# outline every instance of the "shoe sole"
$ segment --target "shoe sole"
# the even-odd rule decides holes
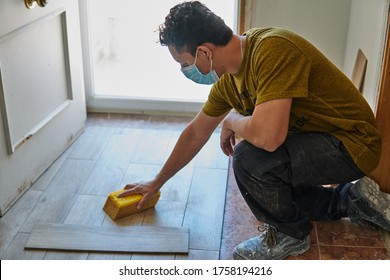
[[[364,219],[368,220],[368,221],[388,230],[390,230],[390,194],[385,193],[380,191],[379,185],[374,181],[368,177],[364,177],[355,184],[351,190],[353,195],[358,199],[355,203],[361,208],[367,208],[367,206],[372,209],[365,215]]]
[[[282,260],[289,256],[294,256],[302,254],[309,250],[311,245],[310,242],[310,237],[308,236],[304,239],[307,240],[301,247],[294,248],[291,250],[285,251],[284,254],[279,256],[279,258],[270,259],[273,260]],[[233,259],[236,260],[249,260],[234,252],[233,255]]]

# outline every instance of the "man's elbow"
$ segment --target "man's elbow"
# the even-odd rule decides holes
[[[273,152],[275,151],[285,142],[286,136],[280,136],[278,137],[267,138],[260,140],[254,141],[253,145],[264,150],[268,152]]]
[[[278,144],[276,143],[272,143],[264,147],[264,150],[268,152],[273,152],[277,150],[283,143]]]

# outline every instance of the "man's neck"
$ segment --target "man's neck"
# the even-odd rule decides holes
[[[236,35],[234,34],[232,38],[228,44],[223,48],[221,50],[221,60],[223,65],[222,65],[225,71],[223,72],[226,73],[235,74],[239,71],[242,64],[245,50],[245,37],[243,36]]]

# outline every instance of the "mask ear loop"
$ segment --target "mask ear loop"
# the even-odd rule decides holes
[[[211,63],[210,68],[210,72],[213,71],[213,63],[212,54],[213,54],[212,52],[210,59]]]
[[[198,49],[199,51],[198,47],[196,51],[194,65],[196,66],[197,59],[198,53]]]

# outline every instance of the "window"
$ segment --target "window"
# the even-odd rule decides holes
[[[180,65],[172,59],[167,47],[162,47],[158,41],[158,26],[163,22],[171,7],[183,1],[171,0],[154,0],[142,1],[112,0],[108,6],[106,1],[97,0],[87,2],[89,41],[88,51],[90,71],[90,87],[88,101],[94,107],[116,107],[120,110],[138,110],[145,111],[152,110],[175,111],[198,111],[202,103],[206,100],[211,86],[196,84],[184,77],[180,70]],[[236,0],[205,0],[201,1],[217,14],[221,16],[230,27],[235,31],[236,11]]]

